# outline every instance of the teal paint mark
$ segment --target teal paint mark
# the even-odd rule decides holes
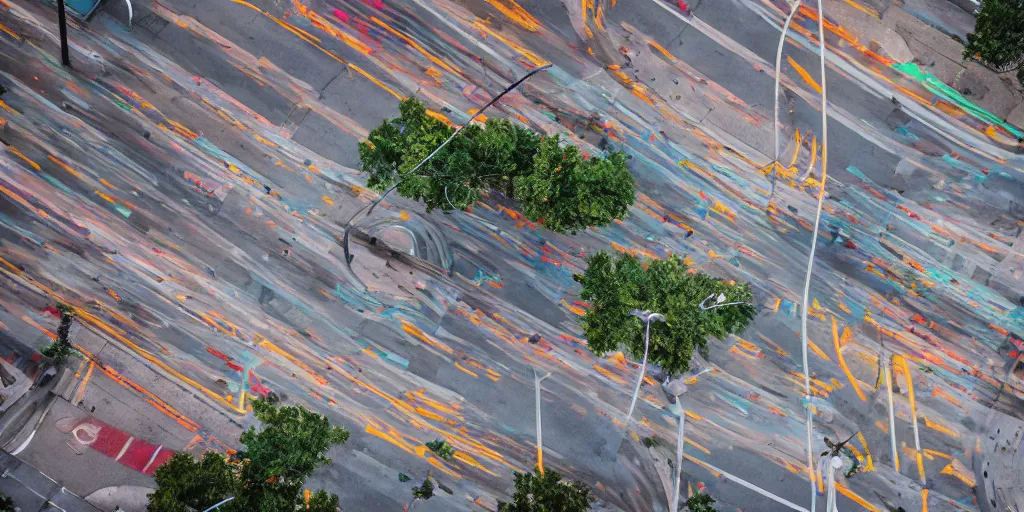
[[[909,62],[904,64],[893,64],[892,68],[902,73],[912,79],[921,83],[926,89],[955,104],[977,119],[1003,128],[1018,138],[1024,137],[1024,133],[986,110],[973,104],[960,93],[947,85],[933,75],[923,72],[916,63]]]

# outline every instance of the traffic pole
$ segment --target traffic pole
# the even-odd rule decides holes
[[[60,40],[61,40],[61,46],[62,66],[70,68],[71,66],[67,36],[65,4],[64,0],[56,0],[57,4],[58,19]]]

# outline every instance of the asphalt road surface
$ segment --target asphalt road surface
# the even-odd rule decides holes
[[[400,510],[428,472],[454,491],[415,506],[422,511],[485,510],[510,494],[513,472],[535,465],[533,367],[552,373],[542,392],[545,464],[595,487],[600,510],[665,511],[670,478],[663,461],[674,453],[675,418],[657,385],[646,385],[632,425],[622,423],[638,367],[620,357],[600,358],[588,352],[576,320],[583,309],[573,277],[596,250],[629,251],[649,257],[685,254],[699,270],[754,282],[760,314],[747,333],[712,343],[708,366],[681,400],[688,413],[685,484],[705,484],[723,510],[776,511],[786,507],[735,482],[741,477],[771,495],[811,508],[806,468],[799,304],[822,165],[817,44],[814,10],[802,11],[785,50],[781,169],[775,187],[764,171],[772,159],[773,66],[783,4],[742,0],[703,0],[688,7],[648,0],[557,2],[410,0],[171,0],[136,7],[136,28],[126,32],[123,12],[110,11],[72,29],[74,71],[59,69],[51,11],[26,0],[0,1],[0,84],[5,85],[0,212],[4,280],[0,320],[10,332],[39,336],[40,308],[54,295],[81,308],[80,323],[134,352],[137,360],[108,362],[127,376],[142,364],[194,394],[192,402],[168,401],[179,421],[205,438],[219,433],[202,408],[247,425],[238,382],[251,393],[267,388],[326,414],[354,434],[310,484],[338,493],[347,511]],[[809,312],[815,420],[814,454],[824,450],[823,436],[853,439],[869,470],[840,483],[839,509],[978,510],[990,507],[975,450],[979,432],[1015,395],[997,390],[1014,358],[1005,345],[1008,332],[1021,330],[1021,156],[1014,153],[1015,136],[849,39],[848,29],[830,24],[828,188]],[[543,133],[560,133],[592,154],[603,144],[628,152],[640,193],[625,221],[570,237],[544,231],[494,196],[465,213],[441,214],[396,197],[358,227],[392,249],[356,244],[351,271],[341,259],[341,223],[374,196],[358,172],[357,141],[397,110],[399,98],[414,95],[456,124],[517,76],[546,61],[555,64],[486,115],[512,117]],[[902,356],[894,388],[897,452],[891,453],[886,388],[879,369],[892,353]],[[440,461],[422,445],[444,437],[458,450],[454,461]],[[661,441],[651,450],[638,441],[652,435]]]

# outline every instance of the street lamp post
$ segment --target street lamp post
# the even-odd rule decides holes
[[[683,383],[674,395],[676,400],[679,405],[679,418],[677,424],[677,443],[675,463],[675,467],[676,471],[673,488],[672,501],[673,507],[669,510],[674,511],[678,511],[681,492],[682,465],[685,437],[685,409],[682,405],[680,397],[688,388]]]
[[[650,331],[650,323],[653,321],[665,321],[664,315],[648,311],[632,310],[630,314],[639,318],[645,322],[645,349],[640,373],[637,380],[627,415],[626,422],[628,424],[631,418],[642,382],[645,375],[648,355]]]
[[[826,502],[826,512],[836,512],[837,501],[836,492],[836,484],[835,479],[836,473],[842,466],[842,459],[838,456],[832,456],[828,459],[827,468],[827,479]]]
[[[66,67],[71,67],[67,37],[65,4],[64,0],[56,0],[57,6],[59,30],[61,45],[62,64]]]
[[[537,455],[537,464],[539,473],[543,476],[544,472],[543,465],[543,454],[541,412],[541,382],[552,374],[550,372],[541,377],[534,368],[533,370],[535,379],[535,398],[536,408],[535,413],[536,417]]]

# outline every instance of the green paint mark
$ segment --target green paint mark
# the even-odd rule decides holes
[[[947,85],[933,75],[921,71],[917,64],[911,62],[904,64],[893,64],[892,68],[919,82],[928,90],[957,105],[973,117],[987,123],[1000,126],[1019,138],[1024,137],[1024,132],[1005,122],[986,110],[973,104],[960,93]]]
[[[119,99],[115,98],[113,98],[114,103],[120,108],[123,110],[127,112],[131,112],[133,108],[133,107],[124,102]]]

